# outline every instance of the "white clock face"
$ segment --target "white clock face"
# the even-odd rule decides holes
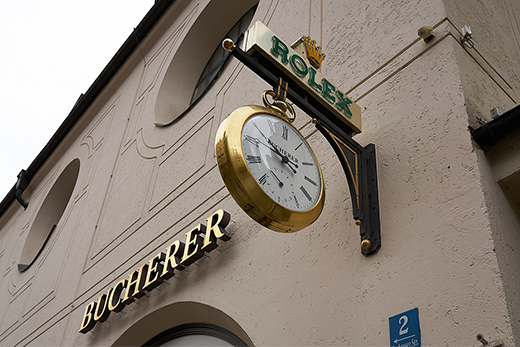
[[[246,121],[243,127],[241,136],[243,153],[247,166],[260,187],[276,202],[286,208],[297,211],[306,211],[313,207],[319,200],[322,188],[321,172],[314,156],[307,143],[299,133],[289,124],[277,117],[269,114],[255,114]]]

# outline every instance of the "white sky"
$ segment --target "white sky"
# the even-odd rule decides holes
[[[16,182],[18,173],[23,169],[27,169],[67,116],[81,93],[86,91],[153,5],[155,0],[90,0],[86,1],[68,0],[0,0],[0,32],[2,36],[0,50],[0,202]]]

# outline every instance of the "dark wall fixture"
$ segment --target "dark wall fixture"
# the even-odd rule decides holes
[[[474,140],[481,148],[485,150],[493,146],[506,136],[519,128],[520,128],[520,105],[519,105],[499,116],[489,122],[482,125],[476,129],[470,129]]]

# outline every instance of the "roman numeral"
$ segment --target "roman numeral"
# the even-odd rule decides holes
[[[267,120],[270,130],[271,134],[274,134],[275,132],[274,126],[271,120],[269,119]]]
[[[282,129],[282,138],[287,141],[288,139],[288,128],[284,125]]]
[[[264,174],[264,175],[259,178],[258,182],[262,185],[264,185],[266,183],[267,179],[267,173]]]
[[[313,200],[312,199],[312,198],[303,186],[301,186],[300,189],[305,196],[306,196],[309,201]]]
[[[254,164],[261,163],[261,157],[259,156],[247,155],[247,157],[246,159],[249,164]]]
[[[302,165],[310,166],[314,166],[314,164],[312,163],[306,162],[302,162]]]
[[[304,176],[304,179],[311,183],[312,185],[317,186],[317,183],[310,178],[306,176]]]

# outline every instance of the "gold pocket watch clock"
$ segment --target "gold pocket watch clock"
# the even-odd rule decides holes
[[[241,107],[229,115],[219,127],[216,138],[216,152],[219,169],[226,186],[233,198],[246,213],[259,223],[273,230],[281,232],[292,232],[297,231],[313,223],[321,213],[324,203],[324,182],[319,164],[310,146],[297,129],[291,124],[294,119],[294,109],[284,101],[268,102],[267,95],[275,96],[273,91],[267,91],[262,95],[265,107],[254,105]]]

